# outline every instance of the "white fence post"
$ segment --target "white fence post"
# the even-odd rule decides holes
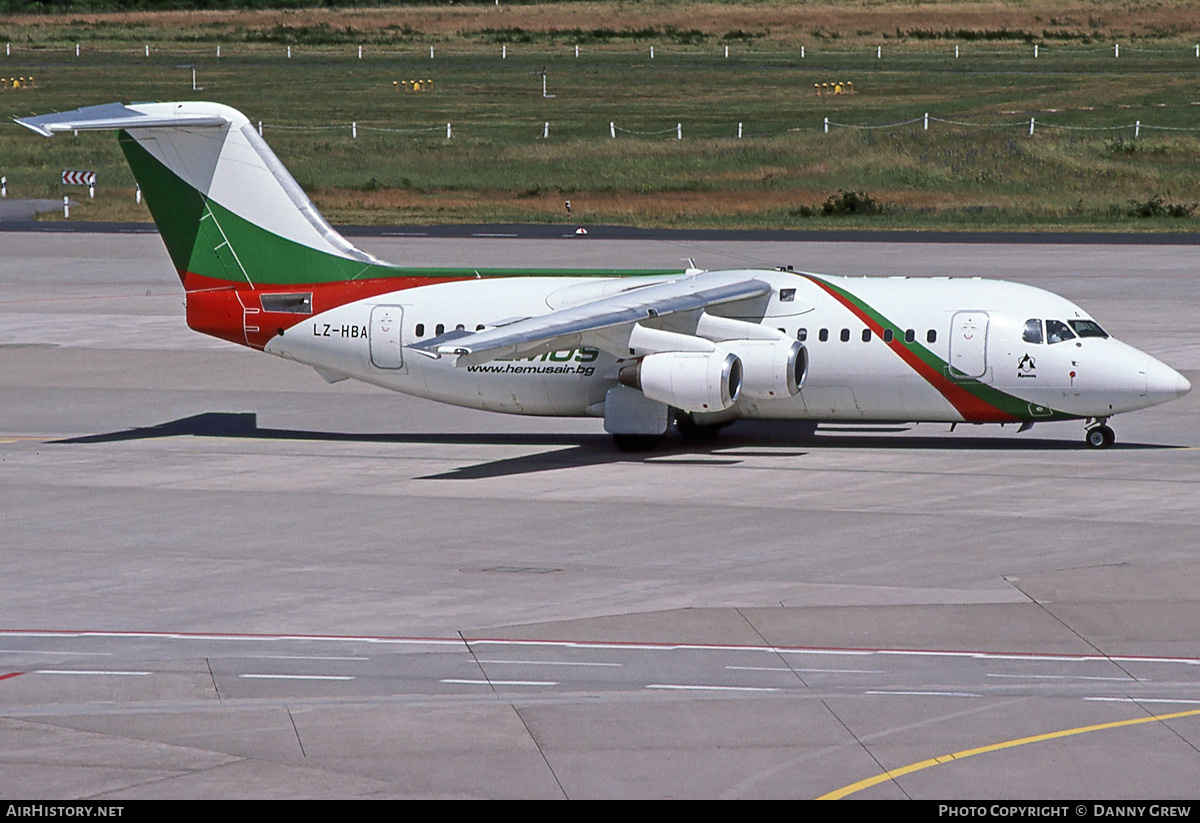
[[[881,46],[877,46],[877,59],[881,58],[882,54],[882,50]]]
[[[260,136],[260,138],[263,134],[263,123],[260,119],[260,121],[258,121],[258,132]]]
[[[654,59],[654,47],[650,45],[649,51],[649,55],[650,59]]]
[[[548,139],[549,133],[549,123],[547,120],[544,124],[543,139]]]
[[[801,59],[805,59],[805,46],[801,45]]]
[[[507,47],[506,45],[502,45],[502,59],[506,59],[506,55]]]
[[[150,52],[148,44],[146,45],[145,46],[145,57],[149,57],[149,52]]]
[[[928,131],[929,120],[929,116],[928,112],[924,112],[924,130]]]
[[[1035,128],[1035,118],[1031,117],[1030,123],[1029,134],[1031,136],[1033,136]]]
[[[352,121],[352,139],[357,139],[357,130],[356,121]]]
[[[677,140],[681,140],[682,136],[681,123],[677,123]]]
[[[140,204],[142,199],[142,195],[140,187],[140,184],[138,184],[136,190],[135,197],[136,203]]]
[[[743,123],[739,121],[738,126],[738,139],[742,139],[743,133]]]
[[[727,59],[729,55],[729,49],[728,45],[725,45],[724,50],[724,57]]]
[[[430,59],[434,59],[434,48],[431,44],[430,49]]]
[[[610,138],[615,139],[615,123],[610,120]]]
[[[287,58],[291,60],[292,54],[292,50],[290,46],[288,46],[287,49]]]
[[[955,58],[958,59],[959,57],[959,47],[957,44],[955,47]]]
[[[1034,47],[1034,58],[1037,59],[1038,57],[1039,48],[1037,44],[1035,44]]]
[[[362,60],[362,52],[363,48],[361,44],[358,47],[358,59]]]
[[[76,57],[80,57],[80,46],[77,42],[75,49],[75,53]]]
[[[829,118],[825,116],[824,121],[824,133],[828,133],[829,131]]]
[[[220,59],[221,53],[221,46],[217,44],[216,51],[216,57]]]
[[[446,130],[446,138],[451,140],[452,134],[451,123],[447,123]]]
[[[89,199],[94,199],[94,195],[95,189],[94,185],[89,185]]]
[[[69,197],[64,195],[63,200],[63,204],[64,218],[69,218]]]
[[[579,56],[579,46],[575,44],[575,57],[578,58]]]
[[[0,177],[0,198],[7,198],[7,179],[5,175],[4,177]]]
[[[1114,56],[1115,58],[1119,58],[1119,44],[1114,44]]]
[[[1135,122],[1135,139],[1140,137],[1140,120]]]

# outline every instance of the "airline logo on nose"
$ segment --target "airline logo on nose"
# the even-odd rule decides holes
[[[1027,353],[1026,353],[1017,364],[1018,371],[1017,378],[1037,378],[1035,373],[1036,365],[1035,359]]]

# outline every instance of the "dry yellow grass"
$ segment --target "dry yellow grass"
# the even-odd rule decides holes
[[[1194,37],[1200,30],[1200,5],[1192,0],[1125,0],[1121,3],[1102,0],[1016,0],[929,0],[902,4],[880,0],[819,0],[812,2],[677,3],[660,2],[503,4],[499,6],[462,6],[254,11],[137,12],[51,16],[14,15],[4,23],[14,33],[37,29],[44,30],[70,22],[147,26],[180,33],[197,28],[219,31],[324,26],[341,31],[373,32],[406,25],[428,39],[470,37],[488,29],[518,28],[531,32],[602,29],[629,30],[673,27],[718,36],[738,30],[773,41],[791,41],[798,37],[825,36],[850,44],[901,38],[912,32],[1029,32],[1035,36],[1084,37],[1127,40]]]

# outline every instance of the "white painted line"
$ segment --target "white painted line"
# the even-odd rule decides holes
[[[1082,700],[1096,702],[1112,702],[1135,703],[1141,704],[1146,703],[1185,704],[1191,705],[1200,704],[1200,700],[1190,699],[1148,698],[1141,699],[1129,698],[1105,697],[1086,697]]]
[[[1145,680],[1138,680],[1128,677],[1075,676],[1063,675],[1043,675],[1001,674],[994,674],[990,673],[986,676],[995,678],[1028,679],[1082,680],[1097,681],[1140,682],[1150,682]]]
[[[152,672],[144,671],[128,671],[106,670],[37,670],[35,674],[48,674],[110,676],[148,676]]]
[[[563,666],[592,667],[623,667],[625,664],[615,663],[592,662],[554,661],[507,660],[487,659],[480,659],[478,662],[482,664],[505,664],[518,665]]]
[[[958,692],[915,691],[884,691],[867,691],[866,694],[871,695],[910,696],[929,696],[962,697],[977,698],[982,696],[978,694]]]
[[[518,234],[514,233],[472,233],[470,236],[480,238],[514,238],[518,237]]]
[[[0,654],[19,654],[42,655],[71,656],[112,656],[113,653],[56,651],[32,649],[25,650],[17,649],[0,649]]]
[[[372,658],[359,656],[313,656],[291,655],[245,655],[244,659],[278,659],[301,660],[325,660],[348,661],[368,661]]]
[[[768,667],[726,666],[725,668],[729,670],[761,671],[799,673],[883,673],[883,670],[828,669],[820,668],[816,669],[806,668]]]
[[[381,236],[400,237],[423,237],[428,236],[428,232],[382,232]]]
[[[513,680],[509,681],[493,680],[455,679],[443,679],[438,682],[446,684],[471,685],[504,686],[556,686],[560,683],[556,681],[521,681]]]
[[[238,678],[249,679],[295,680],[314,681],[348,681],[356,679],[352,676],[310,675],[259,674],[239,674]]]
[[[782,689],[771,687],[752,687],[730,686],[691,685],[675,684],[650,684],[646,686],[647,689],[670,690],[727,691],[752,692],[777,692]]]

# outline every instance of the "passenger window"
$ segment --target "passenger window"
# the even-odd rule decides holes
[[[456,325],[455,329],[461,331],[465,330],[465,328],[464,324],[460,324],[462,323]]]
[[[826,342],[829,337],[828,329],[822,328],[819,332],[819,338],[820,342]]]
[[[1041,344],[1043,340],[1041,319],[1030,319],[1025,322],[1025,327],[1022,337],[1025,342],[1033,344]]]
[[[1073,320],[1069,322],[1071,327],[1080,338],[1093,337],[1108,338],[1109,335],[1094,321],[1088,320]]]
[[[915,341],[915,329],[907,329],[905,332],[905,342],[910,343]]]
[[[444,324],[438,323],[435,328],[435,334],[439,336],[443,334],[445,329]]]
[[[1045,322],[1046,334],[1046,339],[1049,344],[1056,344],[1070,339],[1074,339],[1075,335],[1065,323],[1057,320],[1048,320]]]
[[[936,330],[930,329],[927,333],[927,343],[935,343],[937,338]]]
[[[872,335],[872,331],[868,328],[863,330],[862,335],[862,342],[870,342]]]
[[[807,328],[802,327],[797,330],[797,340],[801,342],[806,341],[807,337]]]
[[[894,333],[893,330],[889,328],[884,330],[883,335],[883,341],[886,343],[891,343],[894,337]]]
[[[840,338],[842,342],[848,342],[850,338],[850,329],[843,329],[840,334]]]
[[[476,328],[474,329],[477,331],[481,331],[485,328],[484,324],[477,324]]]
[[[417,337],[423,337],[424,333],[424,323],[418,323],[415,328],[415,333]]]

